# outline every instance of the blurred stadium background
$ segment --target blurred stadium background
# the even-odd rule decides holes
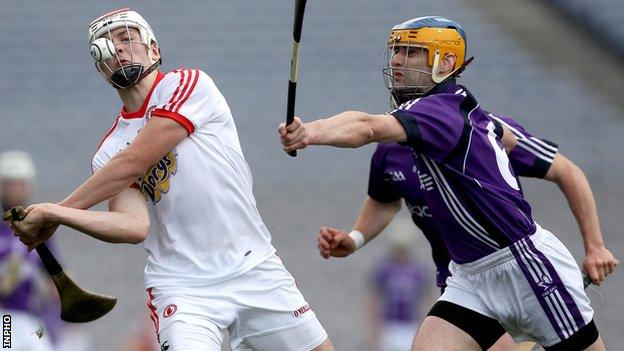
[[[293,2],[284,0],[82,2],[78,1],[4,0],[0,14],[0,151],[16,149],[32,153],[39,169],[37,201],[59,201],[90,175],[91,154],[121,108],[116,95],[94,69],[87,45],[87,23],[110,9],[129,6],[139,11],[152,24],[162,50],[165,71],[179,67],[198,67],[211,75],[229,102],[237,123],[243,149],[254,176],[256,198],[264,220],[273,234],[274,244],[340,351],[366,350],[363,297],[367,289],[366,275],[384,251],[384,237],[347,260],[324,261],[318,256],[315,243],[316,231],[323,224],[349,229],[365,196],[371,147],[356,150],[308,149],[293,160],[282,152],[275,129],[285,114],[285,100],[289,66]],[[468,34],[469,55],[477,57],[461,79],[489,110],[514,116],[531,131],[559,143],[561,151],[584,169],[595,191],[605,239],[612,252],[621,259],[624,246],[622,231],[624,103],[619,86],[624,78],[624,6],[621,1],[543,0],[507,1],[487,0],[387,1],[371,0],[347,1],[309,0],[300,50],[297,114],[309,121],[351,108],[382,113],[388,105],[381,75],[381,52],[391,26],[413,17],[436,14],[452,18],[463,24]],[[144,252],[142,246],[104,244],[65,229],[57,233],[64,265],[84,288],[119,296],[118,307],[103,319],[84,326],[84,332],[93,335],[97,351],[122,349],[121,340],[138,314],[147,314],[143,281]],[[523,182],[537,221],[560,236],[580,263],[585,255],[576,225],[563,197],[553,184],[528,180]],[[598,325],[612,350],[624,345],[622,330],[624,305],[622,272],[617,271],[598,291],[590,291]],[[422,260],[430,260],[425,249]]]

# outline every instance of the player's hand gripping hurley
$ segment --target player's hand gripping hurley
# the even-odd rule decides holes
[[[113,309],[116,303],[117,299],[113,297],[96,294],[81,288],[67,276],[58,262],[45,244],[41,243],[35,248],[52,279],[58,291],[61,303],[61,319],[68,322],[81,323],[93,321],[103,316]],[[17,206],[4,213],[3,220],[8,221],[22,221],[27,215],[25,211],[21,206]]]
[[[295,9],[293,29],[293,40],[290,73],[288,88],[287,103],[286,126],[290,125],[294,121],[294,117],[296,93],[298,62],[298,49],[301,36],[304,12],[305,10],[306,0],[295,0]],[[297,151],[291,151],[287,153],[293,157],[297,157]]]

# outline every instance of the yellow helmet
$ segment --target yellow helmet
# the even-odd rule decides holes
[[[412,70],[421,74],[430,75],[434,83],[439,83],[450,76],[456,74],[466,60],[466,53],[467,49],[465,32],[462,26],[456,22],[443,17],[435,16],[427,16],[412,19],[394,26],[386,43],[383,72],[386,84],[397,103],[406,98],[406,93],[413,98],[425,93],[432,86],[426,85],[419,85],[420,78],[411,86],[395,84],[394,72],[396,68],[392,67],[391,61],[397,47],[419,48],[428,52],[428,65],[433,68],[431,72]],[[445,75],[438,75],[438,63],[448,54],[452,54],[457,58],[452,72]],[[402,70],[411,70],[403,66]]]

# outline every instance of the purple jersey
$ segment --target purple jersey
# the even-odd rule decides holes
[[[415,224],[421,229],[431,246],[432,257],[436,267],[436,284],[440,287],[446,286],[445,282],[450,273],[448,269],[450,257],[434,221],[430,210],[426,203],[425,192],[426,187],[433,185],[433,179],[427,178],[421,179],[418,172],[411,148],[394,143],[380,143],[377,148],[371,160],[368,195],[377,201],[384,202],[394,201],[403,198]],[[490,114],[490,118],[496,119],[509,128],[516,136],[518,143],[509,155],[512,167],[518,176],[543,178],[549,169],[557,150],[557,145],[547,140],[537,138],[525,131],[523,127],[510,117],[494,116]]]
[[[383,317],[386,322],[404,322],[404,323],[417,321],[422,315],[419,310],[419,303],[426,296],[428,291],[427,276],[424,272],[421,267],[411,262],[400,263],[393,260],[389,260],[380,265],[376,270],[374,276],[374,287],[380,297]]]
[[[50,310],[58,312],[58,301],[51,302],[48,290],[48,278],[41,261],[36,253],[27,251],[27,247],[18,240],[4,222],[0,220],[0,279],[4,281],[13,281],[9,291],[0,292],[0,306],[6,309],[22,311],[43,317]],[[47,244],[54,253],[55,249],[52,240],[48,240]]]
[[[28,253],[25,245],[15,238],[11,230],[6,226],[5,222],[0,222],[0,273],[1,279],[15,282],[10,291],[3,292],[0,296],[0,305],[7,309],[19,310],[32,313],[36,313],[38,309],[36,293],[37,293],[37,272],[40,271],[39,261],[34,253]]]
[[[407,133],[407,144],[413,148],[415,168],[424,197],[435,226],[447,249],[452,260],[459,264],[475,261],[533,233],[536,227],[531,215],[531,208],[524,199],[514,171],[501,143],[502,131],[501,121],[491,117],[481,109],[473,96],[464,88],[452,82],[437,87],[427,96],[405,103],[391,113],[401,122]]]

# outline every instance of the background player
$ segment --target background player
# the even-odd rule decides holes
[[[415,259],[413,253],[416,242],[416,229],[403,222],[398,222],[406,225],[394,225],[387,234],[390,244],[386,256],[376,264],[370,278],[371,290],[367,308],[370,318],[371,329],[367,334],[378,351],[400,351],[409,350],[414,334],[423,318],[432,301],[431,286],[428,268]]]
[[[394,27],[388,45],[387,77],[394,99],[404,102],[388,115],[373,115],[356,111],[347,111],[332,117],[304,124],[298,118],[291,126],[280,125],[279,131],[285,151],[297,150],[314,144],[344,147],[358,147],[374,141],[394,141],[405,142],[414,148],[417,168],[435,181],[427,191],[427,201],[453,261],[451,267],[452,277],[447,280],[448,288],[425,320],[414,341],[413,350],[476,350],[485,347],[493,335],[489,327],[499,321],[518,340],[534,340],[550,349],[605,349],[592,320],[593,311],[583,290],[580,272],[569,252],[551,233],[538,226],[531,218],[530,207],[523,198],[503,147],[512,148],[516,141],[508,129],[490,119],[467,89],[456,84],[454,79],[465,67],[465,32],[457,23],[438,17],[425,17],[408,21]],[[361,235],[354,235],[358,248],[363,242]],[[617,261],[611,260],[606,273],[611,272]],[[466,232],[470,235],[455,235]]]
[[[50,287],[49,279],[36,253],[29,253],[24,245],[17,241],[9,227],[4,222],[0,222],[0,309],[2,313],[11,315],[12,321],[12,350],[39,350],[44,351],[53,350],[52,341],[47,331],[57,329],[49,323],[59,323],[58,318],[47,321],[46,316],[50,314],[59,315],[60,307],[58,300],[54,295],[55,289]],[[0,152],[0,203],[4,211],[14,206],[28,204],[34,190],[36,174],[35,167],[29,154],[18,151]],[[43,330],[45,335],[41,338],[37,338],[36,330]],[[53,310],[49,314],[48,309]]]
[[[31,249],[51,235],[59,224],[67,225],[103,241],[118,243],[138,243],[144,241],[148,256],[145,275],[150,307],[162,350],[220,350],[224,331],[228,329],[231,335],[230,346],[236,350],[334,350],[327,335],[296,286],[293,278],[276,255],[269,234],[258,213],[253,195],[251,174],[243,156],[233,119],[227,103],[208,75],[196,69],[179,69],[165,74],[158,70],[161,60],[160,50],[151,27],[136,11],[121,9],[101,16],[89,25],[89,35],[97,70],[117,91],[123,103],[121,112],[99,146],[92,163],[94,175],[58,205],[44,204],[29,207],[27,219],[13,224],[22,241]],[[108,200],[109,212],[84,211],[103,200]]]

